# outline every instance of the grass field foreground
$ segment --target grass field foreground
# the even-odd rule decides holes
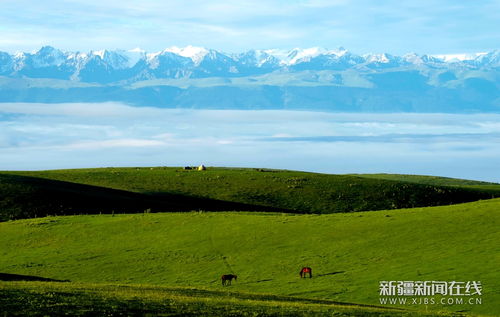
[[[223,290],[219,291],[181,287],[140,286],[72,283],[22,282],[0,283],[0,305],[5,316],[133,316],[153,315],[158,316],[321,316],[451,316],[446,312],[429,312],[377,306],[343,303],[326,300],[316,300],[265,294],[253,294]]]
[[[320,299],[371,305],[378,305],[379,280],[481,281],[483,285],[483,305],[446,305],[410,306],[405,309],[429,310],[436,313],[440,311],[493,315],[500,313],[500,273],[497,266],[500,261],[500,199],[494,199],[458,205],[414,209],[323,215],[306,215],[247,213],[213,213],[197,212],[183,213],[52,217],[5,222],[0,224],[0,273],[24,274],[82,283],[99,283],[199,288],[209,290],[221,290],[219,275],[229,273],[238,274],[238,280],[230,287],[231,291],[288,296],[316,300]],[[302,266],[312,266],[315,278],[301,280],[297,275]]]

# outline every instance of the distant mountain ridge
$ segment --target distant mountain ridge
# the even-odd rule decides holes
[[[396,56],[385,53],[359,55],[353,54],[343,48],[332,50],[318,48],[300,49],[296,48],[289,51],[277,50],[252,50],[237,54],[227,54],[211,49],[189,46],[183,48],[173,47],[152,54],[140,49],[127,50],[109,50],[91,51],[87,53],[75,52],[63,52],[48,45],[33,53],[19,53],[12,55],[0,51],[0,74],[9,77],[49,78],[75,80],[85,82],[108,83],[123,80],[139,81],[144,79],[167,78],[193,78],[223,76],[232,77],[246,76],[276,71],[325,70],[342,70],[353,69],[359,71],[366,71],[371,69],[403,67],[460,68],[466,70],[500,68],[500,51],[465,55],[419,55],[414,53],[401,56]]]
[[[46,45],[36,52],[11,54],[0,51],[0,102],[88,102],[119,101],[131,104],[165,107],[218,108],[225,109],[296,109],[350,111],[471,112],[500,110],[499,82],[500,50],[476,54],[434,55],[409,54],[398,56],[385,53],[356,55],[343,48],[332,50],[317,48],[282,50],[252,50],[242,53],[228,54],[211,49],[189,46],[183,48],[173,47],[152,54],[140,49],[127,50],[105,50],[85,52],[65,52]]]

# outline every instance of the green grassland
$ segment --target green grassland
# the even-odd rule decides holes
[[[497,315],[500,311],[500,230],[500,198],[448,206],[351,213],[319,214],[301,214],[234,212],[212,212],[154,213],[49,217],[11,221],[0,223],[0,273],[17,274],[72,281],[67,283],[27,282],[0,282],[0,292],[4,297],[13,298],[9,303],[34,302],[36,307],[51,306],[50,301],[71,307],[75,292],[83,292],[82,302],[104,310],[130,305],[130,311],[143,307],[143,311],[160,312],[171,302],[172,315],[180,311],[187,301],[195,301],[201,315],[231,314],[229,306],[236,306],[234,314],[258,315],[267,311],[271,314],[365,315],[369,313],[386,315],[451,313]],[[409,305],[402,307],[409,312],[388,311],[382,312],[374,308],[349,307],[357,311],[344,310],[331,301],[381,306],[378,300],[378,288],[380,280],[481,281],[483,285],[483,305]],[[229,287],[220,286],[220,274],[236,273],[239,280]],[[299,279],[298,272],[302,266],[312,266],[314,275],[313,279]],[[189,289],[181,300],[174,295],[181,289]],[[123,284],[131,286],[129,291],[115,291]],[[96,178],[96,182],[112,184],[112,180]],[[131,181],[123,186],[134,187],[140,183]],[[327,301],[303,303],[305,299]],[[81,181],[85,177],[94,178],[82,171]],[[188,292],[201,292],[198,298]],[[214,177],[207,170],[203,177]],[[292,176],[283,171],[285,180]],[[222,172],[216,175],[229,177]]]
[[[470,188],[479,189],[486,192],[497,193],[500,188],[500,184],[496,183],[478,181],[435,176],[417,175],[395,174],[351,174],[352,176],[356,176],[369,178],[376,179],[381,179],[414,183],[439,186],[451,186],[463,188]]]
[[[108,213],[106,214],[122,213],[153,212],[204,210],[210,211],[239,210],[272,211],[278,209],[271,206],[266,207],[248,204],[221,201],[202,197],[193,197],[186,195],[165,193],[161,195],[151,195],[107,188],[35,177],[6,174],[0,174],[0,221],[13,219],[42,217],[49,215],[71,215]]]
[[[500,185],[490,184],[488,188],[460,183],[450,183],[437,178],[425,183],[413,182],[406,179],[384,179],[385,177],[364,177],[349,175],[333,175],[282,170],[224,168],[210,168],[206,171],[186,170],[179,168],[156,167],[152,168],[112,168],[0,173],[0,220],[15,219],[67,214],[141,212],[146,210],[154,212],[199,210],[222,211],[242,210],[259,211],[275,211],[325,214],[329,213],[392,209],[445,205],[500,197]]]
[[[11,283],[0,283],[0,305],[8,316],[159,316],[308,316],[316,315],[333,316],[433,316],[437,314],[441,316],[451,316],[445,312],[432,312],[416,311],[368,305],[349,304],[326,300],[315,300],[266,294],[255,294],[231,291],[226,289],[216,290],[211,290],[181,287],[114,285],[71,283],[44,283],[15,282]]]
[[[500,312],[500,273],[497,268],[500,258],[499,208],[500,184],[428,176],[376,174],[368,175],[331,175],[281,170],[229,168],[210,168],[206,171],[184,170],[180,168],[155,167],[151,168],[113,168],[0,173],[0,220],[35,218],[0,223],[0,310],[9,315],[124,315],[161,314],[170,316],[293,315],[384,316],[453,314],[476,315],[494,315]],[[428,305],[380,306],[377,283],[382,280],[482,280],[484,293],[482,305]],[[238,273],[238,280],[230,287],[220,286],[220,274]],[[314,279],[300,280],[297,272],[305,265],[313,267]],[[45,215],[79,215],[59,217]]]

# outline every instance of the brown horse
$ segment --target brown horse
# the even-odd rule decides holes
[[[301,278],[306,278],[306,274],[308,273],[309,274],[309,278],[312,278],[312,269],[309,267],[303,267],[300,272],[299,274]]]
[[[222,285],[231,285],[231,282],[234,277],[235,282],[237,279],[237,275],[229,274],[225,275],[222,275],[221,277]]]

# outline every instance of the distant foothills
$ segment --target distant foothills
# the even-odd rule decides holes
[[[436,112],[455,113],[500,112],[500,50],[467,55],[419,55],[414,53],[401,56],[386,54],[356,55],[342,48],[331,50],[316,48],[283,50],[253,50],[236,54],[227,54],[215,50],[190,46],[183,48],[172,47],[152,54],[139,49],[126,51],[118,50],[107,50],[84,52],[65,52],[46,45],[36,52],[11,54],[0,51],[0,102],[64,103],[69,102],[121,102],[132,105],[171,108],[217,109],[279,109],[347,112]]]

